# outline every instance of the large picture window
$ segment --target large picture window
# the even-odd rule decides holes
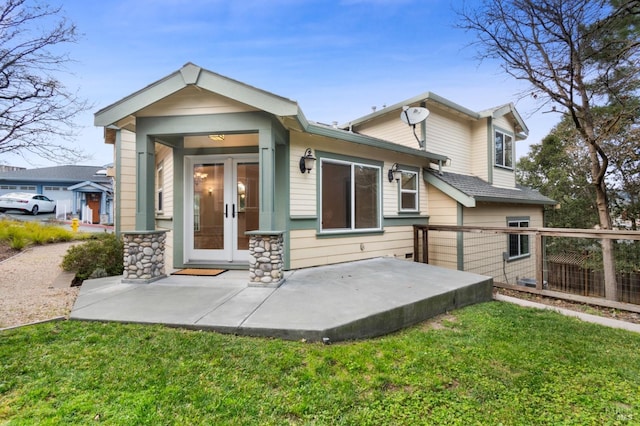
[[[380,229],[380,167],[363,164],[323,159],[321,163],[321,230],[326,231],[355,230],[363,230]]]
[[[523,234],[508,234],[508,249],[509,259],[521,257],[530,255],[529,235]],[[529,221],[525,219],[508,219],[507,226],[511,228],[525,228],[529,227]]]
[[[509,168],[513,168],[513,138],[512,136],[499,131],[495,131],[495,165],[501,166]]]

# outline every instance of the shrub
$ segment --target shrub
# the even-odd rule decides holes
[[[9,243],[12,248],[20,250],[30,244],[41,245],[50,243],[65,242],[77,239],[84,239],[88,238],[88,233],[72,233],[71,231],[60,226],[46,224],[42,224],[37,222],[26,222],[4,219],[0,219],[0,241],[5,241]]]
[[[72,247],[68,250],[62,261],[62,268],[66,271],[76,272],[76,280],[82,280],[99,276],[112,276],[121,275],[123,271],[123,243],[121,239],[115,235],[110,233],[96,234],[94,239]]]

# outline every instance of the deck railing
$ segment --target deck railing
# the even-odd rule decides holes
[[[496,286],[588,303],[640,312],[640,231],[626,231],[544,228],[481,227],[435,225],[414,225],[414,260],[439,266],[476,273],[493,277]],[[614,241],[617,293],[616,300],[606,300],[605,293],[602,254],[600,242],[606,238]],[[523,249],[521,255],[515,256],[509,254],[510,235],[520,235]]]

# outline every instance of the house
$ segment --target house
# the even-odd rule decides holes
[[[384,256],[413,259],[413,224],[441,223],[542,226],[543,206],[553,202],[535,192],[515,186],[515,143],[527,136],[527,127],[512,104],[477,113],[429,92],[382,109],[343,125],[326,125],[308,120],[296,102],[187,63],[179,70],[95,113],[95,124],[104,128],[105,142],[114,145],[116,213],[115,228],[125,238],[125,281],[151,282],[176,269],[188,267],[203,268],[248,269],[250,285],[276,285],[282,280],[283,271]],[[418,124],[408,125],[401,119],[406,107],[427,109],[429,117]],[[509,257],[526,257],[526,253],[509,251]]]
[[[31,169],[21,168],[0,173],[0,195],[12,192],[25,192],[42,194],[57,202],[56,212],[58,216],[66,217],[77,216],[87,223],[112,223],[113,217],[113,199],[111,178],[107,174],[108,169],[103,166],[90,166],[66,165]],[[83,217],[83,212],[90,213],[92,217]]]

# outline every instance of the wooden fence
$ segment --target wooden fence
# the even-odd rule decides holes
[[[586,303],[640,312],[640,232],[634,231],[588,230],[580,229],[479,227],[435,225],[414,225],[414,261],[421,262],[492,276],[496,286]],[[599,242],[603,239],[612,239],[627,252],[626,258],[616,259],[616,263],[624,263],[624,270],[617,271],[617,301],[605,299],[603,270]],[[530,254],[516,259],[509,259],[505,252],[508,236],[513,234],[529,235]]]

